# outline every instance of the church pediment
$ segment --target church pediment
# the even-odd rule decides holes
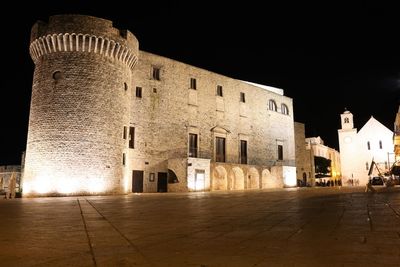
[[[394,133],[384,125],[377,120],[372,116],[371,117],[367,122],[360,130],[358,134],[361,135],[365,135],[365,134],[369,135],[371,133],[386,133],[390,135],[391,135]]]

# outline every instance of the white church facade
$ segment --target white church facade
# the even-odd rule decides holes
[[[374,167],[372,175],[384,174],[389,171],[390,165],[394,162],[393,143],[393,132],[377,120],[371,116],[364,126],[358,131],[354,128],[353,115],[350,111],[346,110],[341,116],[341,129],[338,130],[340,157],[342,177],[343,185],[365,185],[369,179],[368,173],[373,159],[378,168]]]

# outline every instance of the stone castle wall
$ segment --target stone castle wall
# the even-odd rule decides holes
[[[134,71],[134,78],[131,106],[131,127],[135,127],[135,149],[130,149],[131,165],[147,172],[154,172],[157,166],[167,166],[168,159],[188,157],[188,133],[196,133],[199,137],[199,146],[198,157],[211,159],[215,163],[215,137],[220,136],[226,138],[226,163],[240,164],[240,140],[246,140],[248,147],[248,164],[265,166],[284,165],[294,166],[295,153],[294,142],[293,109],[292,99],[280,94],[231,78],[173,60],[142,51],[140,51],[139,62]],[[284,149],[284,160],[279,162],[277,158],[277,144],[282,144]],[[160,80],[152,79],[152,71],[154,67],[160,69]],[[277,104],[277,111],[268,110],[268,102],[272,98]],[[283,102],[289,109],[289,115],[282,114],[280,107]],[[223,89],[223,97],[217,96],[216,91],[219,84]],[[196,90],[190,88],[190,78],[196,79]],[[142,97],[136,97],[135,93],[136,87],[140,87],[142,91]],[[245,103],[240,102],[240,92],[245,93]]]
[[[127,140],[123,139],[123,126],[129,123],[129,108],[130,91],[128,87],[132,82],[132,68],[137,60],[138,44],[133,35],[127,31],[121,35],[121,31],[112,27],[111,21],[84,16],[65,15],[51,17],[48,24],[39,22],[33,26],[30,51],[35,64],[24,175],[24,195],[75,194],[92,194],[109,192],[120,193],[125,192],[124,179],[123,153],[127,154]]]
[[[188,190],[187,174],[191,176],[190,184],[198,168],[204,168],[206,190],[215,190],[219,183],[217,173],[229,173],[230,184],[236,184],[235,189],[252,188],[267,188],[283,184],[283,177],[274,176],[269,182],[270,172],[283,173],[283,166],[294,166],[295,153],[292,99],[283,95],[283,90],[265,87],[234,79],[170,59],[138,50],[138,42],[131,32],[114,28],[111,21],[88,16],[72,15],[51,16],[48,23],[38,22],[32,27],[30,53],[35,64],[24,176],[24,195],[114,194],[130,192],[133,188],[133,170],[143,171],[143,192],[158,192],[157,178],[150,182],[150,173],[163,175],[171,168],[183,184],[171,184],[169,190],[176,191]],[[217,136],[226,138],[226,161],[222,164],[215,164],[215,140]],[[198,157],[210,160],[188,160],[188,133],[198,134]],[[247,141],[248,167],[240,164],[240,140]],[[269,110],[268,100],[274,100],[277,105],[277,110]],[[283,160],[278,160],[278,145],[283,146]],[[159,80],[153,77],[153,68],[159,69]],[[190,88],[190,78],[196,79],[196,89]],[[217,86],[222,86],[223,96],[217,96]],[[289,114],[283,114],[282,103],[288,108]],[[141,87],[141,97],[136,96],[136,87]],[[134,139],[134,148],[129,148],[130,138]],[[134,128],[135,136],[129,136],[130,127]],[[241,92],[245,95],[245,102],[240,101]],[[190,163],[195,163],[192,168],[188,168]],[[208,165],[219,170],[208,169]]]

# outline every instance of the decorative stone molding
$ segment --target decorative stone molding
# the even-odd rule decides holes
[[[119,43],[104,37],[86,34],[66,33],[48,35],[35,39],[30,45],[30,53],[32,58],[35,63],[43,56],[48,54],[60,52],[72,52],[95,53],[111,58],[114,60],[120,61],[127,65],[130,69],[134,68],[138,60],[137,56],[127,47]]]

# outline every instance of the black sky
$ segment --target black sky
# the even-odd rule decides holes
[[[354,114],[355,126],[359,129],[372,115],[392,131],[400,95],[400,42],[399,38],[400,20],[397,7],[385,3],[362,1],[347,1],[353,4],[340,4],[323,1],[319,3],[294,3],[282,1],[273,4],[262,1],[243,1],[236,3],[217,4],[219,1],[164,1],[160,2],[112,1],[105,2],[91,1],[58,0],[27,3],[14,2],[2,8],[1,21],[2,25],[1,44],[3,73],[0,82],[0,112],[2,119],[0,125],[0,165],[20,163],[21,152],[25,150],[28,124],[30,96],[34,66],[28,51],[31,26],[38,20],[46,21],[50,15],[69,13],[96,16],[112,20],[116,27],[129,29],[139,39],[140,49],[183,62],[234,78],[259,83],[284,89],[286,95],[293,98],[295,120],[306,124],[306,136],[321,136],[327,145],[338,149],[337,130],[340,126],[339,114],[346,108]],[[10,21],[9,14],[15,18]]]

